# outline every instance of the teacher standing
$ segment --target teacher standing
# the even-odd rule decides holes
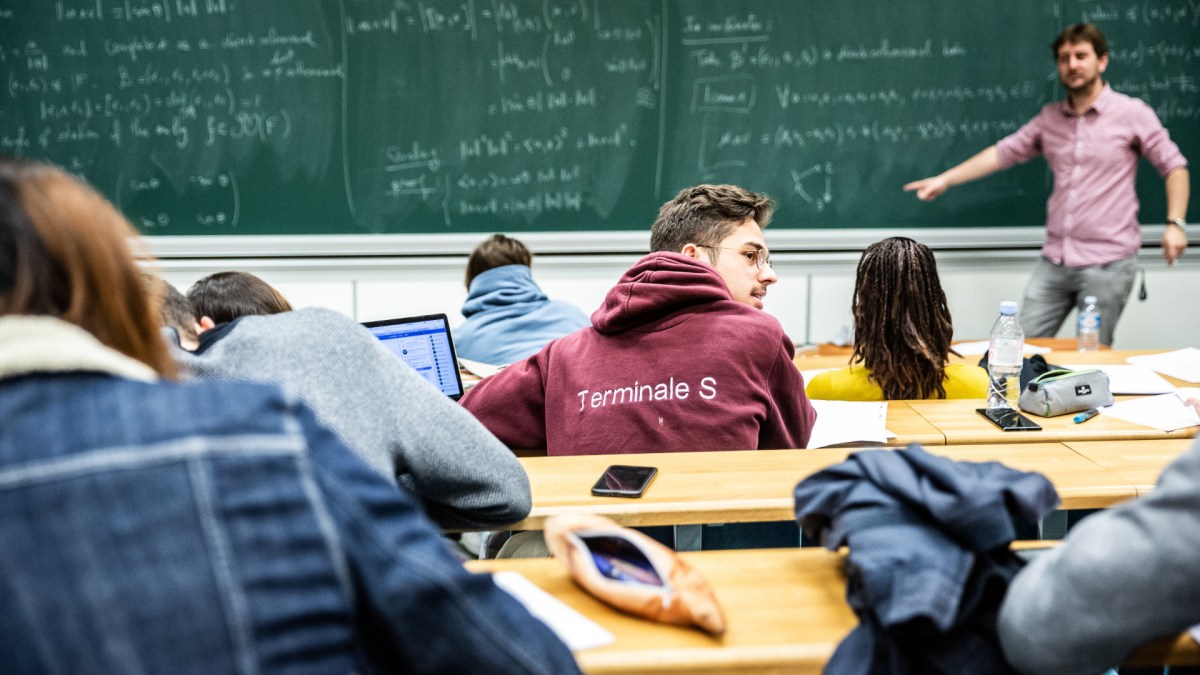
[[[1144,155],[1165,180],[1168,225],[1162,236],[1162,250],[1168,265],[1173,264],[1188,246],[1185,220],[1190,189],[1187,162],[1151,108],[1143,101],[1113,91],[1101,77],[1109,65],[1107,40],[1093,24],[1075,24],[1064,29],[1051,46],[1067,98],[1047,105],[1019,130],[944,173],[904,185],[924,202],[935,199],[951,187],[969,182],[1043,155],[1054,174],[1054,189],[1047,203],[1046,242],[1025,292],[1021,321],[1026,337],[1053,337],[1070,311],[1087,295],[1097,296],[1102,314],[1101,342],[1111,346],[1115,327],[1134,283],[1141,239],[1135,182],[1138,159]]]

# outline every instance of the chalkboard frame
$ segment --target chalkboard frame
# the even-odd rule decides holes
[[[489,235],[483,233],[364,235],[246,235],[223,237],[200,235],[142,237],[151,254],[160,259],[262,258],[320,258],[465,256]],[[1044,227],[1013,226],[966,229],[930,228],[885,228],[802,230],[768,227],[764,232],[772,252],[803,253],[858,252],[875,242],[890,236],[906,236],[926,244],[936,251],[971,250],[984,252],[1040,249],[1044,239]],[[609,254],[640,254],[648,251],[649,227],[642,231],[600,232],[533,232],[515,233],[535,254],[550,255]],[[1141,227],[1143,247],[1158,245],[1166,224],[1145,224]]]

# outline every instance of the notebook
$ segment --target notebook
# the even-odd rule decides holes
[[[400,358],[445,394],[455,400],[459,399],[464,392],[447,318],[444,313],[362,323],[382,342],[386,348]]]

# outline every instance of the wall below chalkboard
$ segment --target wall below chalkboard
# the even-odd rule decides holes
[[[0,153],[46,158],[88,178],[118,204],[143,233],[160,237],[441,235],[492,232],[644,233],[661,203],[682,187],[701,182],[732,182],[772,195],[780,206],[773,228],[840,234],[855,230],[951,230],[979,245],[979,229],[1041,226],[1050,179],[1040,160],[959,189],[928,205],[901,191],[901,184],[945,169],[1021,126],[1042,105],[1061,96],[1047,44],[1065,23],[1094,20],[1111,38],[1110,84],[1151,104],[1188,157],[1200,157],[1200,6],[1176,0],[982,0],[958,3],[780,0],[284,0],[0,0]],[[1143,222],[1163,222],[1161,180],[1145,165],[1139,179]]]
[[[279,288],[297,306],[318,305],[333,308],[361,321],[445,312],[457,326],[466,290],[463,285],[466,254],[455,256],[301,260],[277,258],[213,260],[163,260],[160,268],[166,278],[185,290],[194,280],[214,272],[237,269],[253,272]],[[796,344],[827,341],[849,321],[858,253],[787,253],[772,255],[780,281],[769,288],[765,310],[777,318]],[[1147,302],[1130,299],[1116,334],[1117,345],[1126,348],[1178,348],[1195,345],[1200,334],[1200,313],[1177,310],[1200,304],[1200,257],[1185,256],[1175,267],[1167,268],[1158,249],[1146,248],[1138,258],[1146,270]],[[1037,254],[1033,251],[938,252],[939,271],[954,321],[956,339],[983,339],[990,330],[1000,300],[1019,300]],[[605,294],[638,254],[576,255],[535,255],[533,270],[535,278],[550,297],[570,302],[589,313],[599,307]],[[1073,336],[1073,325],[1069,317],[1059,335]]]

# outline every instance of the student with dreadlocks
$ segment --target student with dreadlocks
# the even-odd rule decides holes
[[[893,236],[867,247],[859,261],[852,309],[855,326],[854,346],[850,367],[818,374],[807,384],[806,393],[811,399],[871,400],[966,398],[986,398],[989,379],[985,370],[974,364],[948,363],[953,328],[947,302],[939,280],[935,259],[929,247],[907,238]]]

